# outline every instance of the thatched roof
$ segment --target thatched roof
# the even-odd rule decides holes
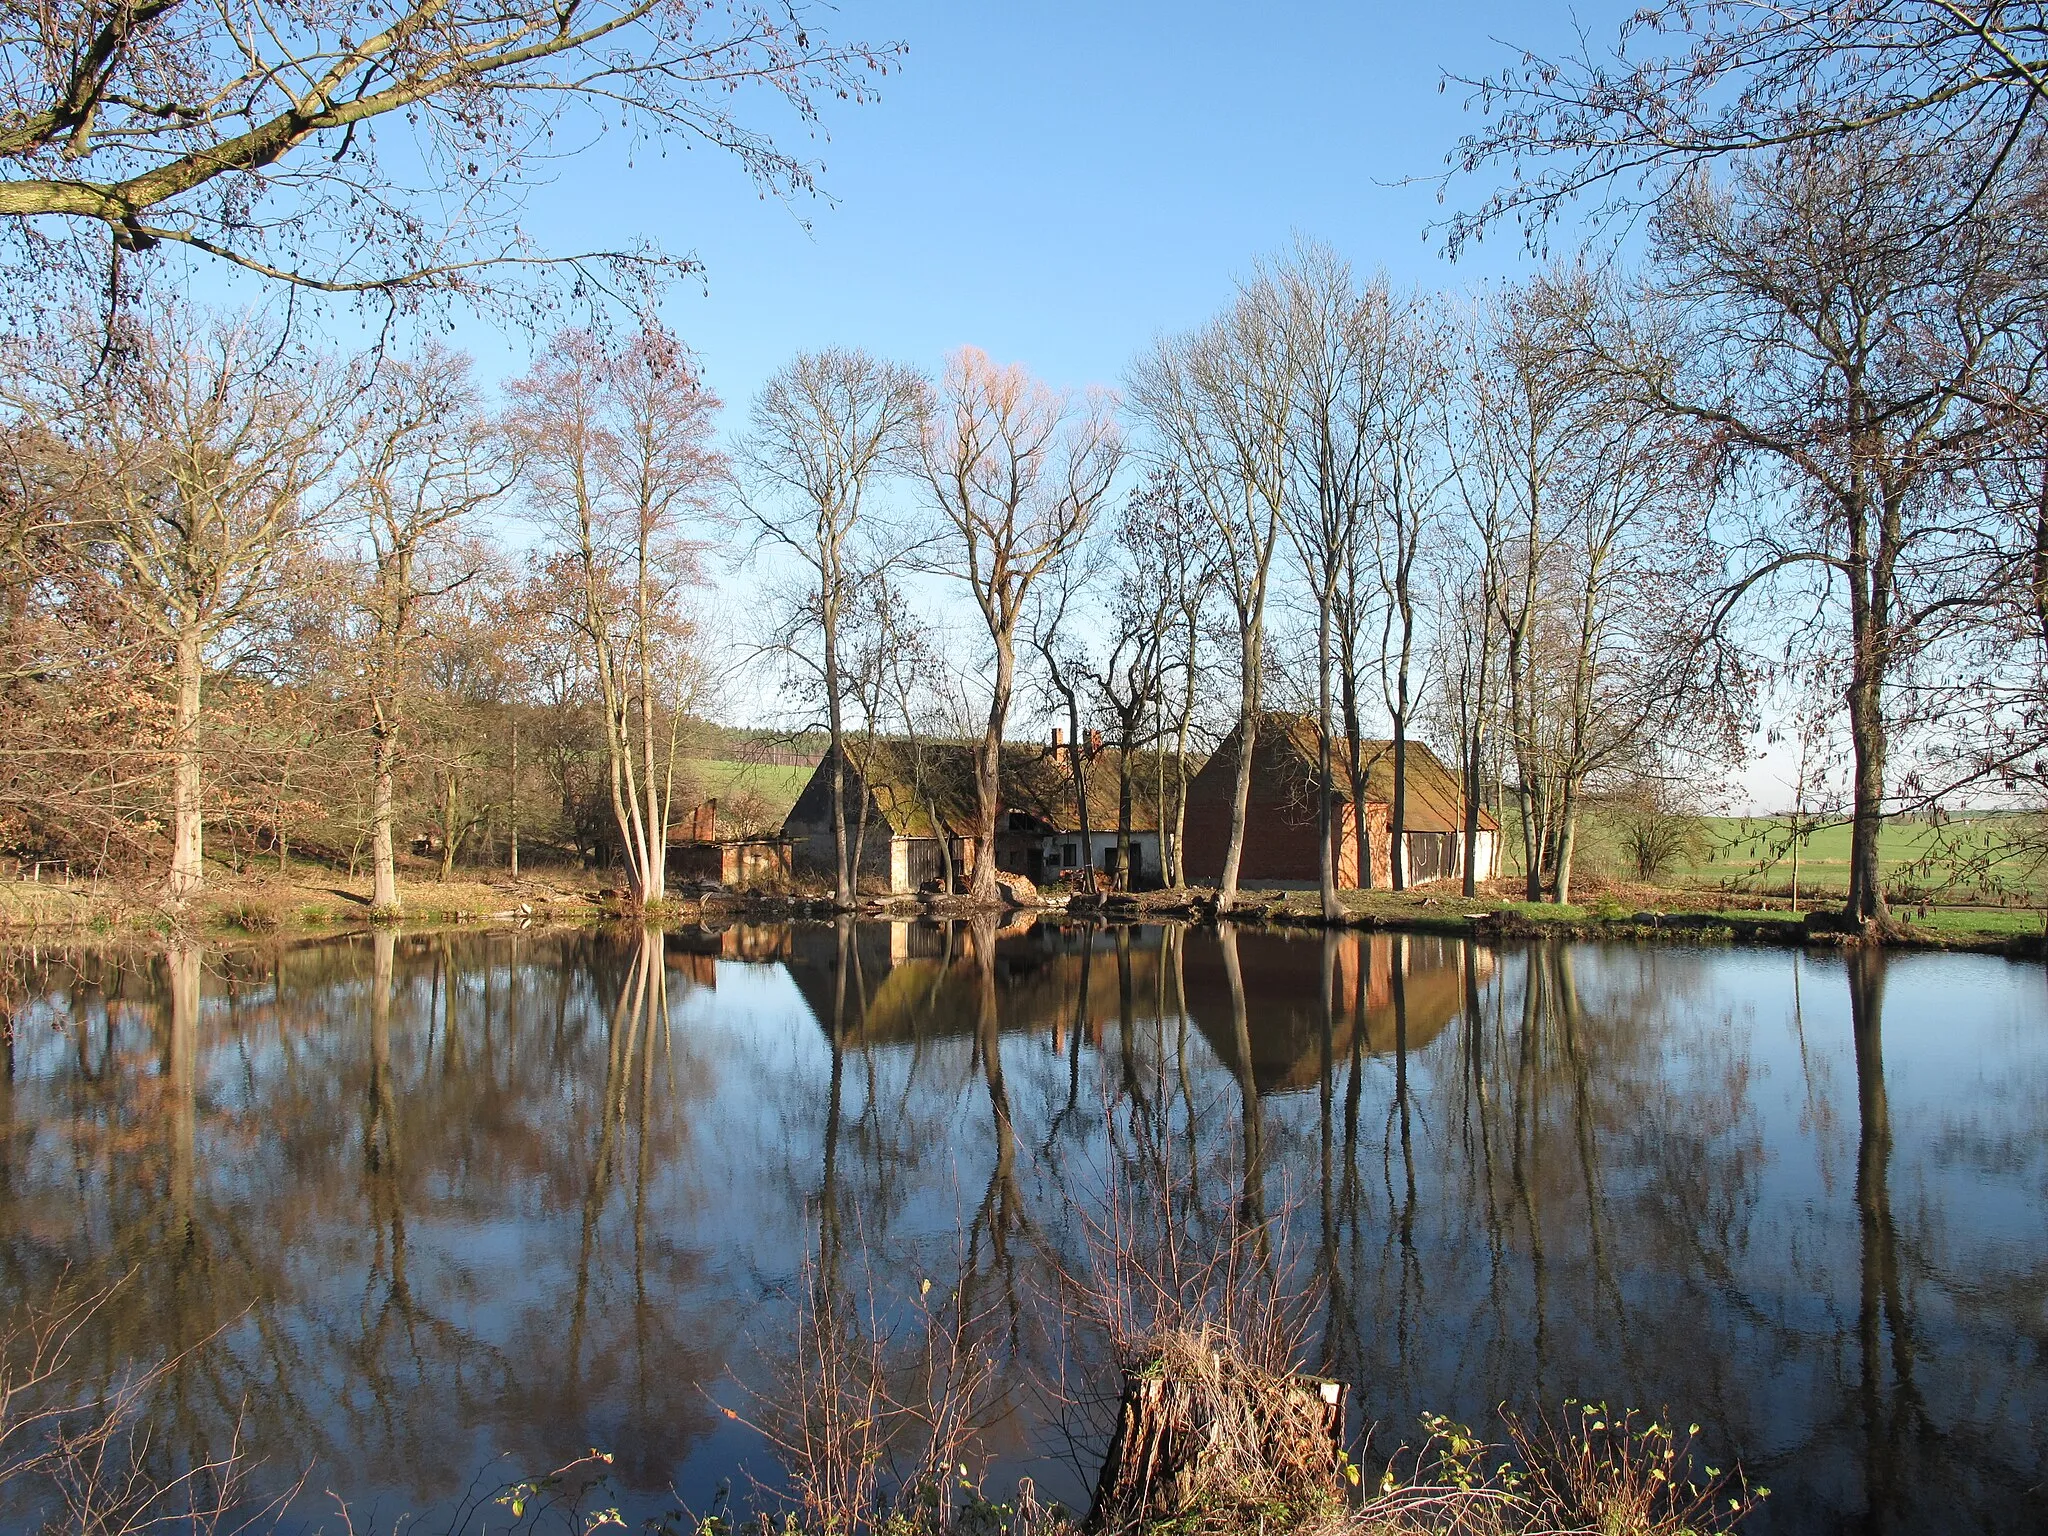
[[[1424,743],[1411,738],[1406,743],[1406,796],[1404,830],[1411,832],[1462,832],[1464,791],[1459,779]],[[1260,716],[1258,744],[1275,744],[1287,753],[1301,770],[1313,776],[1317,768],[1321,731],[1315,718],[1306,714],[1274,711]],[[1389,739],[1360,739],[1362,797],[1367,803],[1392,804],[1394,785],[1394,743]],[[1336,766],[1335,783],[1337,798],[1348,805],[1356,798],[1350,777],[1349,756],[1344,739],[1333,741]],[[1482,806],[1479,819],[1482,830],[1497,831],[1497,821]],[[1234,735],[1217,754],[1221,758],[1235,751]]]
[[[849,784],[856,798],[862,781],[892,835],[911,838],[933,838],[939,825],[952,837],[974,836],[976,820],[975,744],[955,742],[913,742],[901,737],[879,737],[848,744]],[[1075,832],[1079,825],[1070,758],[1046,745],[1010,743],[1003,747],[1001,770],[1002,812],[1030,818],[1034,831]],[[1118,824],[1119,753],[1104,748],[1087,763],[1085,775],[1091,831],[1113,831]],[[1149,756],[1141,764],[1133,784],[1132,830],[1153,832],[1159,824]],[[806,821],[830,807],[831,758],[828,753],[790,815],[793,821]]]

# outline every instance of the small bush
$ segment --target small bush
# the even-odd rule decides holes
[[[244,900],[226,908],[221,915],[221,921],[228,926],[253,935],[276,933],[283,925],[282,916],[273,908],[256,902]]]

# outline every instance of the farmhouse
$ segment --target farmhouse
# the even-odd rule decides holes
[[[973,865],[977,843],[973,745],[877,737],[850,747],[844,779],[849,840],[858,839],[861,877],[893,893],[907,893],[944,876],[948,851],[956,877],[964,878]],[[1156,879],[1161,866],[1156,795],[1143,781],[1132,784],[1130,870],[1121,871],[1118,860],[1119,754],[1093,741],[1084,751],[1089,833],[1083,846],[1069,751],[1056,731],[1050,745],[1011,743],[1003,746],[995,855],[996,867],[1043,884],[1089,865],[1135,885]],[[828,750],[791,810],[782,831],[800,865],[830,870],[835,862],[831,785],[834,757]]]
[[[1320,877],[1317,820],[1318,724],[1307,715],[1274,712],[1263,715],[1255,737],[1240,880],[1247,884],[1314,884]],[[1403,843],[1407,877],[1411,885],[1463,874],[1464,799],[1460,780],[1425,746],[1411,739],[1406,746],[1407,777]],[[1372,886],[1391,885],[1390,828],[1394,757],[1391,741],[1361,741],[1361,781],[1354,798],[1345,744],[1336,741],[1336,813],[1331,842],[1339,887],[1361,886],[1354,799],[1362,800]],[[1233,730],[1194,778],[1189,786],[1185,828],[1186,867],[1190,881],[1220,880],[1229,842],[1240,734]],[[1498,851],[1498,822],[1481,808],[1475,867],[1482,880],[1495,874]]]

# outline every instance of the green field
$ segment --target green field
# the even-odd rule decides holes
[[[1918,820],[1887,822],[1880,847],[1887,886],[1897,897],[1926,893],[1944,902],[2035,903],[2048,898],[2048,869],[2039,858],[2015,858],[2002,832],[2012,824],[2003,817],[1956,817],[1938,828]],[[1708,817],[1711,850],[1705,858],[1673,869],[1673,882],[1785,893],[1793,877],[1792,851],[1785,818]],[[1850,828],[1835,824],[1812,831],[1799,847],[1798,878],[1801,895],[1844,892],[1850,860]]]
[[[808,767],[753,764],[720,759],[692,759],[680,764],[681,772],[687,775],[694,795],[687,798],[719,800],[721,807],[741,811],[750,819],[778,827],[814,771]]]

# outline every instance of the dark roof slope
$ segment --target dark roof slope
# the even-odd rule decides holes
[[[1462,832],[1464,796],[1459,778],[1423,743],[1410,737],[1406,744],[1406,795],[1404,830],[1412,832]],[[1270,738],[1284,745],[1300,767],[1313,774],[1318,761],[1321,732],[1316,719],[1306,714],[1274,711],[1260,716],[1259,737],[1262,744]],[[1394,745],[1390,740],[1360,739],[1363,798],[1369,803],[1392,804],[1394,783]],[[1336,789],[1338,798],[1348,804],[1354,797],[1343,739],[1333,742],[1336,755]],[[1498,831],[1497,821],[1481,806],[1479,821],[1483,830]],[[1227,741],[1218,758],[1235,749]]]
[[[850,780],[864,781],[881,816],[895,837],[930,838],[940,826],[952,837],[973,836],[976,822],[975,745],[961,742],[913,742],[901,737],[878,737],[849,744]],[[1001,771],[1002,811],[1026,814],[1055,832],[1075,832],[1079,825],[1069,756],[1038,744],[1008,743],[1003,747]],[[1118,817],[1118,753],[1105,748],[1086,765],[1086,783],[1091,831],[1114,831]],[[789,824],[819,825],[829,816],[831,757],[828,752],[789,815]],[[1159,822],[1148,758],[1133,783],[1132,830],[1155,831]]]

